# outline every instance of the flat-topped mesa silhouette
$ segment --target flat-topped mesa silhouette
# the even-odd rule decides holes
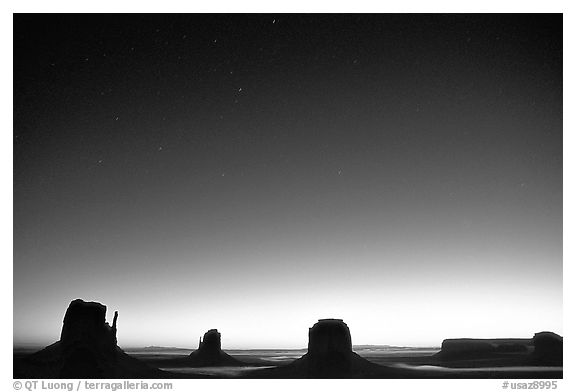
[[[496,359],[501,360],[514,360],[518,364],[534,366],[562,366],[563,360],[563,340],[561,336],[551,332],[538,332],[531,338],[512,338],[478,339],[465,338],[455,339],[445,339],[442,343],[441,351],[433,356],[442,361],[473,360],[492,360]]]
[[[496,350],[496,346],[492,344],[490,340],[486,339],[458,338],[454,339],[444,339],[441,346],[441,350],[437,356],[447,359],[470,358],[486,357],[492,355]]]
[[[444,361],[467,360],[475,359],[480,360],[494,358],[505,358],[500,354],[505,354],[508,359],[512,358],[510,354],[516,354],[518,358],[524,357],[525,362],[531,359],[528,356],[533,349],[533,339],[525,338],[501,338],[487,339],[465,338],[457,338],[455,339],[446,339],[442,342],[441,351],[434,355],[435,358]]]
[[[217,329],[211,329],[205,333],[203,338],[200,339],[198,349],[191,353],[186,361],[192,366],[198,367],[211,366],[240,366],[242,363],[223,351],[221,348],[221,335]]]
[[[97,302],[86,302],[80,299],[76,299],[71,302],[64,317],[60,340],[38,352],[29,356],[20,365],[19,370],[25,378],[152,378],[163,377],[163,372],[153,368],[126,354],[117,344],[117,324],[118,314],[116,310],[112,327],[105,321],[106,311],[106,306]]]
[[[512,358],[509,354],[517,354],[517,359],[522,359],[527,364],[540,366],[541,365],[562,366],[563,342],[562,337],[552,332],[540,332],[535,334],[533,338],[507,338],[485,339],[462,338],[456,339],[446,339],[442,342],[441,351],[434,355],[437,358],[446,361],[474,359],[486,359],[502,357],[501,354],[505,354],[508,358]]]

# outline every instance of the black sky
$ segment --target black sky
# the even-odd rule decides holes
[[[291,15],[287,14],[231,15],[18,15],[14,16],[14,272],[15,340],[47,340],[56,335],[67,303],[77,297],[99,300],[120,311],[125,341],[183,344],[208,328],[222,328],[236,346],[303,345],[306,329],[319,317],[344,317],[361,343],[434,343],[445,337],[471,335],[524,336],[540,329],[561,329],[562,239],[562,15]],[[266,324],[278,329],[288,314],[295,323],[279,336],[259,337],[249,326]],[[173,331],[162,334],[141,320],[173,319]],[[429,329],[415,327],[414,314],[427,314]],[[502,326],[500,315],[508,314],[511,320]],[[388,329],[375,329],[375,323],[388,324]]]

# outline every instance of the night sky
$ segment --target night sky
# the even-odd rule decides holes
[[[109,319],[117,309],[119,345],[167,345],[195,347],[199,336],[212,327],[221,330],[224,348],[306,347],[308,328],[320,317],[342,317],[350,327],[354,344],[439,345],[445,337],[529,337],[542,329],[562,333],[562,15],[269,15],[22,15],[14,15],[14,343],[51,343],[58,339],[66,306],[76,297],[106,303]]]

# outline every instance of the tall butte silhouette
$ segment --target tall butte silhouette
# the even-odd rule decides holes
[[[60,340],[45,348],[25,358],[22,362],[15,366],[15,375],[21,378],[152,378],[167,377],[166,373],[152,367],[126,354],[117,344],[117,329],[118,311],[115,312],[112,327],[105,320],[107,306],[97,302],[86,302],[81,299],[76,299],[69,304],[64,319]]]
[[[352,343],[350,331],[346,323],[341,319],[321,319],[311,327],[308,334],[309,338],[307,353],[289,365],[273,369],[260,371],[254,374],[255,377],[294,378],[343,378],[386,377],[387,368],[375,364],[361,357],[352,350]]]

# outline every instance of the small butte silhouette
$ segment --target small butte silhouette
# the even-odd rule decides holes
[[[217,329],[211,329],[205,333],[203,339],[200,339],[198,349],[191,353],[187,359],[189,366],[197,367],[210,366],[240,366],[244,364],[226,353],[221,348],[221,335]]]
[[[80,299],[71,301],[64,317],[60,340],[34,354],[14,354],[14,378],[83,378],[87,379],[110,378],[196,378],[201,377],[258,378],[562,378],[563,350],[563,337],[551,332],[539,332],[529,339],[447,339],[442,342],[441,349],[433,355],[410,357],[363,357],[354,351],[349,326],[341,319],[321,319],[309,329],[307,353],[287,364],[263,360],[240,360],[222,350],[221,333],[216,329],[210,329],[200,338],[198,348],[187,355],[180,355],[162,359],[146,357],[137,358],[128,354],[117,345],[118,311],[114,314],[112,325],[106,322],[106,306],[96,302],[86,302]],[[219,369],[249,369],[245,372],[182,372],[182,369]],[[505,371],[494,371],[499,367]]]

